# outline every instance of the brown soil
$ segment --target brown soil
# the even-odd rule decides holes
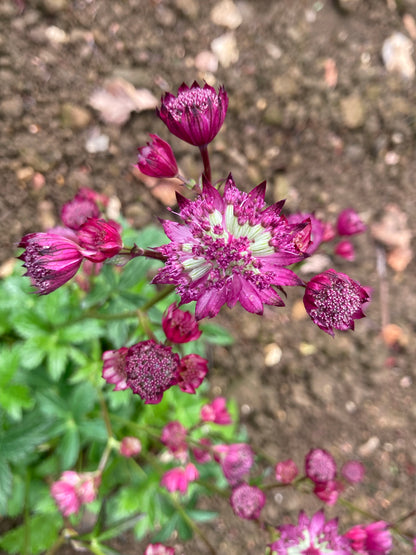
[[[111,76],[122,76],[139,88],[149,88],[157,98],[166,90],[175,91],[182,81],[212,79],[194,66],[197,54],[210,48],[212,40],[227,32],[234,34],[240,57],[227,68],[219,66],[213,82],[224,84],[231,99],[227,119],[211,150],[214,177],[223,177],[231,170],[238,185],[247,190],[267,178],[269,202],[287,197],[287,211],[312,211],[332,221],[343,208],[353,206],[370,226],[381,218],[387,205],[395,204],[407,219],[410,232],[414,233],[413,215],[416,209],[415,175],[416,91],[414,82],[387,71],[381,59],[381,44],[395,31],[409,33],[416,14],[415,0],[343,0],[346,11],[330,0],[245,0],[238,2],[243,22],[233,31],[212,22],[211,11],[217,1],[177,0],[41,0],[0,2],[1,159],[2,199],[0,216],[1,262],[8,261],[22,235],[52,226],[59,218],[59,207],[85,185],[118,198],[127,217],[139,227],[155,220],[164,208],[131,172],[137,146],[145,143],[151,131],[169,139],[166,129],[151,111],[135,113],[123,127],[103,123],[87,102],[92,92]],[[212,392],[237,398],[242,411],[242,421],[255,445],[277,461],[292,456],[300,466],[307,451],[316,445],[329,449],[340,463],[349,458],[361,458],[368,470],[364,486],[356,490],[361,507],[391,521],[415,507],[416,479],[415,341],[414,259],[401,273],[388,267],[386,279],[381,282],[375,242],[370,233],[354,238],[358,257],[351,264],[329,253],[329,266],[345,272],[374,290],[367,318],[358,322],[355,333],[339,334],[333,339],[311,324],[299,310],[297,292],[290,292],[286,309],[267,309],[263,318],[250,316],[241,310],[223,311],[218,320],[231,329],[237,341],[233,347],[213,351]],[[226,502],[207,500],[209,506],[223,506],[221,521],[204,526],[210,540],[220,554],[262,553],[267,537],[252,524],[236,520]],[[275,523],[305,507],[311,510],[320,505],[299,494],[270,497],[265,517]],[[192,148],[176,140],[171,141],[183,172],[197,178],[200,161]],[[84,144],[94,125],[111,138],[108,152],[88,154]],[[380,335],[383,318],[401,327],[403,344],[388,348]],[[113,546],[126,555],[143,552],[143,546],[126,535]],[[324,80],[326,59],[334,59],[338,72],[337,85],[331,88]],[[265,355],[271,343],[282,349],[281,361],[267,367]],[[177,553],[206,553],[206,547],[197,538]],[[343,521],[345,527],[363,517],[346,515]],[[407,523],[407,530],[416,535],[416,519]],[[337,507],[327,512],[332,515],[342,511]],[[410,553],[402,546],[395,553]]]

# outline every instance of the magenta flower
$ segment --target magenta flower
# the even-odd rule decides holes
[[[226,404],[226,399],[223,397],[218,397],[210,403],[202,406],[200,416],[202,421],[207,422],[213,422],[217,424],[223,425],[227,425],[232,422],[231,417],[227,409]]]
[[[392,538],[386,522],[382,521],[377,521],[365,526],[355,526],[344,535],[350,542],[351,548],[360,555],[386,555],[392,548]]]
[[[185,468],[180,467],[174,468],[166,472],[163,476],[161,481],[161,485],[165,487],[169,492],[179,491],[181,494],[185,494],[187,491],[189,483],[196,480],[199,476],[199,473],[197,469],[192,463],[188,463]]]
[[[318,248],[321,243],[325,240],[324,236],[326,231],[326,224],[314,216],[314,214],[308,213],[296,213],[288,216],[288,222],[291,224],[296,224],[309,221],[311,226],[310,238],[311,242],[306,250],[307,254],[310,255],[314,253]]]
[[[194,456],[197,463],[202,464],[209,462],[212,458],[211,453],[211,448],[212,444],[209,438],[200,438],[199,443],[200,447],[195,447],[191,450]]]
[[[233,444],[229,445],[224,457],[222,458],[221,463],[222,470],[225,477],[232,487],[238,485],[249,472],[254,462],[254,455],[250,445],[243,443],[238,444]]]
[[[354,460],[348,460],[343,466],[341,472],[342,475],[346,480],[352,484],[356,484],[361,482],[363,480],[365,472],[365,468],[361,462]]]
[[[51,494],[64,517],[68,516],[77,512],[83,504],[89,503],[95,499],[100,480],[99,476],[92,473],[79,473],[72,471],[64,471],[59,480],[53,483],[51,487]]]
[[[77,233],[83,256],[93,262],[102,262],[118,254],[122,247],[122,241],[120,233],[121,229],[120,225],[112,220],[106,221],[102,219],[93,218],[89,218],[79,229]]]
[[[305,470],[306,476],[316,483],[322,484],[334,480],[336,473],[336,464],[334,459],[331,454],[324,450],[316,448],[309,451],[305,458]]]
[[[187,431],[185,427],[177,421],[173,421],[165,425],[162,431],[161,438],[162,443],[165,445],[174,456],[182,460],[186,459],[187,451],[187,443],[186,441]]]
[[[306,288],[303,301],[307,312],[316,325],[329,334],[334,336],[334,329],[343,330],[354,329],[354,319],[359,319],[365,317],[362,308],[365,303],[369,301],[369,296],[366,290],[357,282],[351,279],[348,275],[330,269],[311,279]]]
[[[319,499],[325,503],[330,506],[335,505],[338,499],[339,495],[344,489],[343,484],[337,480],[330,480],[323,483],[315,483],[313,492]]]
[[[162,99],[161,109],[156,111],[172,134],[195,146],[202,147],[210,143],[217,134],[224,121],[228,105],[228,95],[222,86],[217,93],[215,89],[207,84],[202,87],[195,81],[189,88],[184,82],[179,88],[177,97],[167,92]]]
[[[82,194],[78,193],[72,200],[64,204],[61,210],[61,218],[63,223],[68,227],[74,230],[78,230],[87,220],[89,218],[98,218],[100,215],[100,211],[98,206],[92,198],[86,197]]]
[[[261,511],[265,504],[266,498],[264,492],[257,487],[242,483],[233,489],[230,499],[230,503],[235,515],[241,518],[250,520],[254,520],[259,518]]]
[[[163,178],[170,178],[175,177],[178,173],[177,163],[171,147],[168,143],[155,134],[150,134],[151,142],[147,142],[146,146],[138,148],[138,161],[137,168],[144,174],[152,177]]]
[[[318,555],[324,555],[328,554],[339,555],[351,555],[351,551],[348,540],[338,533],[338,523],[336,519],[325,521],[325,517],[323,511],[319,511],[309,519],[303,511],[300,511],[297,525],[284,525],[277,527],[280,534],[280,538],[270,545],[273,555],[299,555],[303,554]]]
[[[102,377],[110,384],[115,384],[114,391],[124,390],[128,388],[126,380],[127,378],[125,367],[126,357],[128,350],[125,346],[117,350],[110,350],[103,353],[102,357],[104,364],[103,363]]]
[[[357,213],[352,209],[347,209],[342,211],[338,217],[337,224],[337,228],[339,235],[352,235],[364,232],[366,230],[366,226]]]
[[[173,343],[181,344],[196,340],[201,336],[201,331],[198,326],[195,316],[190,311],[183,311],[176,307],[176,303],[172,303],[163,315],[162,326],[167,339]]]
[[[140,440],[138,438],[130,436],[125,436],[122,440],[120,444],[120,454],[127,458],[129,458],[140,454],[142,447]]]
[[[157,544],[149,544],[146,548],[144,555],[175,555],[175,549],[172,547],[170,547],[160,543],[155,543]]]
[[[56,232],[38,233],[29,234],[23,237],[18,246],[26,250],[18,257],[25,262],[23,265],[26,269],[25,275],[29,277],[33,286],[37,287],[37,292],[41,295],[49,294],[57,289],[67,282],[76,274],[80,267],[83,259],[79,246],[76,241],[76,237],[71,230],[67,230],[66,236]]]
[[[284,484],[292,483],[294,479],[298,476],[299,471],[297,466],[295,462],[291,459],[287,459],[276,464],[275,469],[275,474],[276,480]]]
[[[178,374],[178,382],[177,384],[182,391],[191,394],[195,394],[198,387],[200,386],[208,372],[208,361],[202,357],[196,354],[189,354],[181,359]]]
[[[344,240],[342,241],[341,241],[336,245],[334,250],[335,254],[343,258],[348,261],[352,261],[351,262],[355,260],[355,250],[353,244],[348,240]]]
[[[180,214],[185,224],[168,221],[163,222],[164,229],[171,242],[156,249],[166,257],[165,266],[160,270],[152,282],[174,284],[184,304],[196,300],[196,319],[215,316],[225,303],[232,308],[238,301],[249,312],[263,314],[263,304],[279,306],[285,305],[276,290],[285,285],[301,285],[301,281],[294,272],[283,267],[304,259],[310,241],[305,235],[305,228],[311,225],[304,223],[291,225],[280,213],[283,202],[267,207],[264,202],[265,183],[260,184],[249,193],[240,192],[229,175],[222,195],[208,182],[204,183],[202,194],[192,201],[178,195]]]

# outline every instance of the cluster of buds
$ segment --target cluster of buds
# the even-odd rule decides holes
[[[51,487],[51,494],[62,514],[66,517],[79,511],[82,505],[92,502],[96,497],[98,488],[100,484],[101,478],[100,474],[94,473],[78,473],[74,471],[64,471],[59,480],[53,483]]]

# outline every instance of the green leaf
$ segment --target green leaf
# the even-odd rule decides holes
[[[44,319],[34,311],[30,311],[19,315],[14,319],[14,327],[20,336],[26,339],[40,335],[45,334],[48,330],[48,326]]]
[[[84,321],[73,324],[59,330],[59,339],[60,343],[79,344],[84,343],[101,336],[103,332],[102,325],[101,323],[95,320],[84,320]]]
[[[25,483],[21,476],[15,473],[13,477],[13,481],[12,486],[11,493],[8,500],[8,504],[7,515],[10,517],[16,517],[22,512],[24,508],[25,498]],[[0,513],[4,514],[1,510]]]
[[[200,328],[203,332],[203,336],[205,340],[214,344],[225,346],[231,345],[234,343],[234,339],[232,335],[226,329],[222,327],[217,324],[209,323],[200,324]]]
[[[24,368],[31,369],[35,368],[40,365],[45,357],[46,346],[50,343],[48,336],[37,336],[29,339],[22,343],[20,354],[21,354],[21,363]]]
[[[57,512],[53,514],[36,515],[28,519],[26,523],[4,534],[0,539],[0,547],[10,554],[29,555],[37,555],[44,552],[52,546],[58,538],[58,534],[63,524],[62,518]]]
[[[0,388],[4,387],[12,378],[17,370],[19,366],[20,359],[19,352],[19,348],[16,344],[11,347],[0,347]]]
[[[218,515],[218,513],[213,511],[194,509],[187,509],[186,511],[188,516],[193,520],[197,522],[207,522],[215,519]]]
[[[111,524],[111,526],[98,535],[97,538],[100,541],[106,541],[109,539],[116,537],[120,535],[124,532],[134,527],[140,520],[144,518],[144,514],[136,514]]]
[[[61,460],[62,468],[67,469],[72,468],[75,464],[77,460],[79,454],[80,448],[80,441],[79,432],[75,424],[70,422],[60,442],[58,447],[57,452]]]
[[[12,474],[9,466],[5,458],[0,457],[0,514],[2,515],[6,514],[8,501],[11,493],[12,487]]]
[[[68,349],[66,346],[56,345],[49,351],[47,361],[47,366],[49,374],[53,381],[57,382],[65,371],[67,361],[68,353]]]
[[[27,409],[33,406],[34,401],[30,393],[29,388],[24,385],[18,384],[9,384],[0,390],[0,405],[8,414],[13,420],[21,420],[23,409]]]
[[[103,442],[107,442],[107,432],[103,421],[100,417],[99,419],[93,419],[83,420],[78,423],[78,428],[82,438],[84,440]]]
[[[128,264],[123,268],[122,273],[120,279],[119,286],[120,290],[127,289],[132,287],[145,277],[149,269],[149,265],[148,260],[142,257],[138,257],[128,262]]]
[[[29,454],[32,454],[36,447],[48,439],[49,423],[42,415],[39,411],[31,411],[21,422],[9,429],[0,433],[0,452],[9,462],[17,462]]]
[[[75,420],[77,420],[92,410],[97,399],[96,391],[90,383],[86,382],[73,388],[68,398],[68,404],[71,412]]]

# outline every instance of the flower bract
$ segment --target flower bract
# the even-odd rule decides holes
[[[161,139],[158,135],[150,134],[151,142],[148,142],[145,146],[138,148],[138,161],[137,168],[144,174],[152,177],[163,178],[168,178],[175,177],[178,173],[178,167],[171,146],[165,141]]]

